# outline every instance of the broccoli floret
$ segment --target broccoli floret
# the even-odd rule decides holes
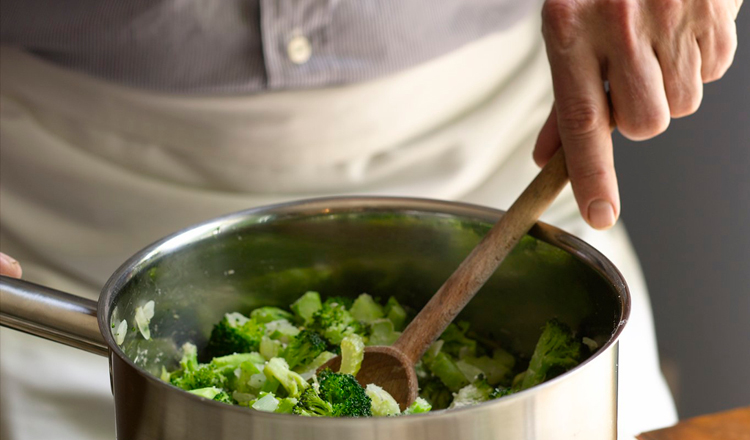
[[[461,388],[455,396],[449,408],[456,408],[480,403],[489,400],[494,390],[494,388],[488,384],[484,378],[480,378],[473,383]]]
[[[189,390],[189,392],[200,396],[209,399],[218,401],[229,404],[234,404],[234,403],[228,393],[222,389],[215,387],[208,387],[204,388]]]
[[[343,305],[333,302],[326,301],[322,308],[313,315],[313,320],[310,326],[311,329],[316,331],[322,335],[332,344],[338,346],[346,335],[357,333],[361,333],[362,329],[361,324],[353,318]]]
[[[198,364],[197,359],[197,349],[195,345],[187,343],[182,346],[183,355],[179,363],[180,367],[178,370],[168,373],[163,372],[162,377],[169,380],[171,384],[185,390],[191,390],[209,387],[223,387],[226,382],[226,378],[221,372],[213,368],[210,364],[204,365]]]
[[[210,357],[215,357],[227,355],[235,353],[244,353],[258,351],[260,343],[265,333],[265,324],[249,319],[238,313],[231,313],[225,315],[223,319],[213,327],[209,341],[206,348],[207,352]]]
[[[366,394],[365,390],[356,380],[352,375],[348,374],[334,373],[329,370],[323,370],[319,376],[319,394],[322,399],[330,403],[333,407],[333,415],[339,417],[365,417],[372,416],[371,403],[370,397]]]
[[[288,320],[292,320],[294,318],[292,314],[280,308],[276,307],[269,306],[265,306],[253,310],[250,314],[250,319],[254,320],[260,323],[267,323],[273,321],[284,319]]]
[[[421,397],[417,397],[417,399],[404,411],[400,414],[405,415],[416,414],[428,412],[433,408],[428,401]]]
[[[352,305],[349,311],[356,320],[366,323],[370,323],[385,316],[383,307],[374,300],[370,295],[364,293],[359,295]]]
[[[290,306],[291,309],[302,324],[311,324],[313,314],[322,308],[320,296],[318,292],[308,291]]]
[[[323,305],[340,305],[344,307],[344,308],[348,310],[352,307],[353,303],[353,299],[347,297],[337,296],[331,296],[333,297],[328,297],[325,301]]]
[[[437,378],[431,378],[420,382],[420,397],[423,397],[432,407],[434,409],[438,410],[447,408],[453,399],[453,393]]]
[[[380,387],[374,384],[368,384],[365,389],[366,394],[371,400],[371,411],[374,416],[390,416],[399,414],[400,410],[399,406],[395,399],[386,391]]]
[[[554,319],[547,322],[538,341],[522,381],[520,383],[520,389],[524,390],[532,387],[573,368],[579,364],[581,349],[581,343],[574,338],[572,330],[566,325]]]
[[[310,363],[319,355],[325,351],[327,345],[321,336],[314,332],[309,330],[302,330],[289,344],[285,350],[283,356],[291,369],[299,365],[306,365]]]
[[[363,339],[360,335],[352,334],[344,338],[341,343],[341,362],[339,372],[356,376],[361,366],[364,356],[364,349],[365,347]]]
[[[267,378],[274,377],[287,392],[289,397],[298,398],[304,389],[310,385],[299,374],[290,370],[288,365],[283,358],[271,358],[266,364],[264,368],[264,373]]]
[[[208,365],[204,365],[194,370],[183,371],[179,374],[172,373],[170,376],[170,383],[173,385],[188,391],[208,387],[224,387],[226,382],[226,377],[212,368]]]
[[[329,417],[333,416],[333,408],[332,404],[322,399],[314,387],[309,387],[303,391],[292,411],[294,414],[315,417]]]
[[[407,314],[405,310],[398,302],[394,297],[390,297],[387,302],[384,309],[385,317],[393,323],[393,326],[396,331],[402,331],[405,326],[407,318]]]
[[[513,392],[510,388],[500,387],[495,387],[489,396],[490,400],[495,399],[512,394]]]

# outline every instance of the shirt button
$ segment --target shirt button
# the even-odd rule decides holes
[[[301,35],[297,35],[290,40],[287,46],[287,53],[290,60],[296,64],[304,64],[310,59],[312,51],[311,45],[308,39]]]

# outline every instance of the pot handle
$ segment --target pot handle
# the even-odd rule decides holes
[[[0,325],[64,344],[103,356],[108,356],[109,349],[100,332],[97,317],[97,302],[28,282],[0,275]]]

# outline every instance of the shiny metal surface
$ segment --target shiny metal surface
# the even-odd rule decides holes
[[[34,284],[6,277],[0,275],[0,325],[11,328],[107,357],[109,350],[100,332],[96,315],[97,302]]]
[[[470,321],[473,328],[528,356],[546,320],[556,317],[602,343],[598,351],[577,368],[542,385],[520,393],[472,407],[397,418],[321,419],[266,413],[220,404],[179,390],[157,379],[161,365],[171,366],[179,356],[177,347],[188,340],[204,347],[212,325],[228,310],[246,312],[259,305],[287,305],[307,290],[318,290],[321,294],[355,296],[363,292],[382,297],[396,296],[400,302],[415,309],[422,306],[502,213],[478,206],[428,200],[379,198],[336,198],[306,201],[260,208],[226,216],[180,232],[145,248],[123,265],[110,279],[101,294],[98,315],[100,329],[109,347],[119,439],[242,439],[475,440],[603,440],[616,438],[617,390],[617,339],[629,315],[630,299],[622,276],[603,256],[578,239],[548,225],[538,224],[514,251],[458,318]],[[131,322],[135,308],[153,299],[156,304],[149,342],[130,330],[122,346],[116,346],[111,331],[112,324],[124,318]]]

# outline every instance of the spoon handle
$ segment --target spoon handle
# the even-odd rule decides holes
[[[563,150],[560,148],[508,210],[484,237],[408,326],[393,346],[409,357],[413,365],[420,359],[432,343],[437,339],[494,272],[508,254],[529,230],[567,184],[568,178]]]

